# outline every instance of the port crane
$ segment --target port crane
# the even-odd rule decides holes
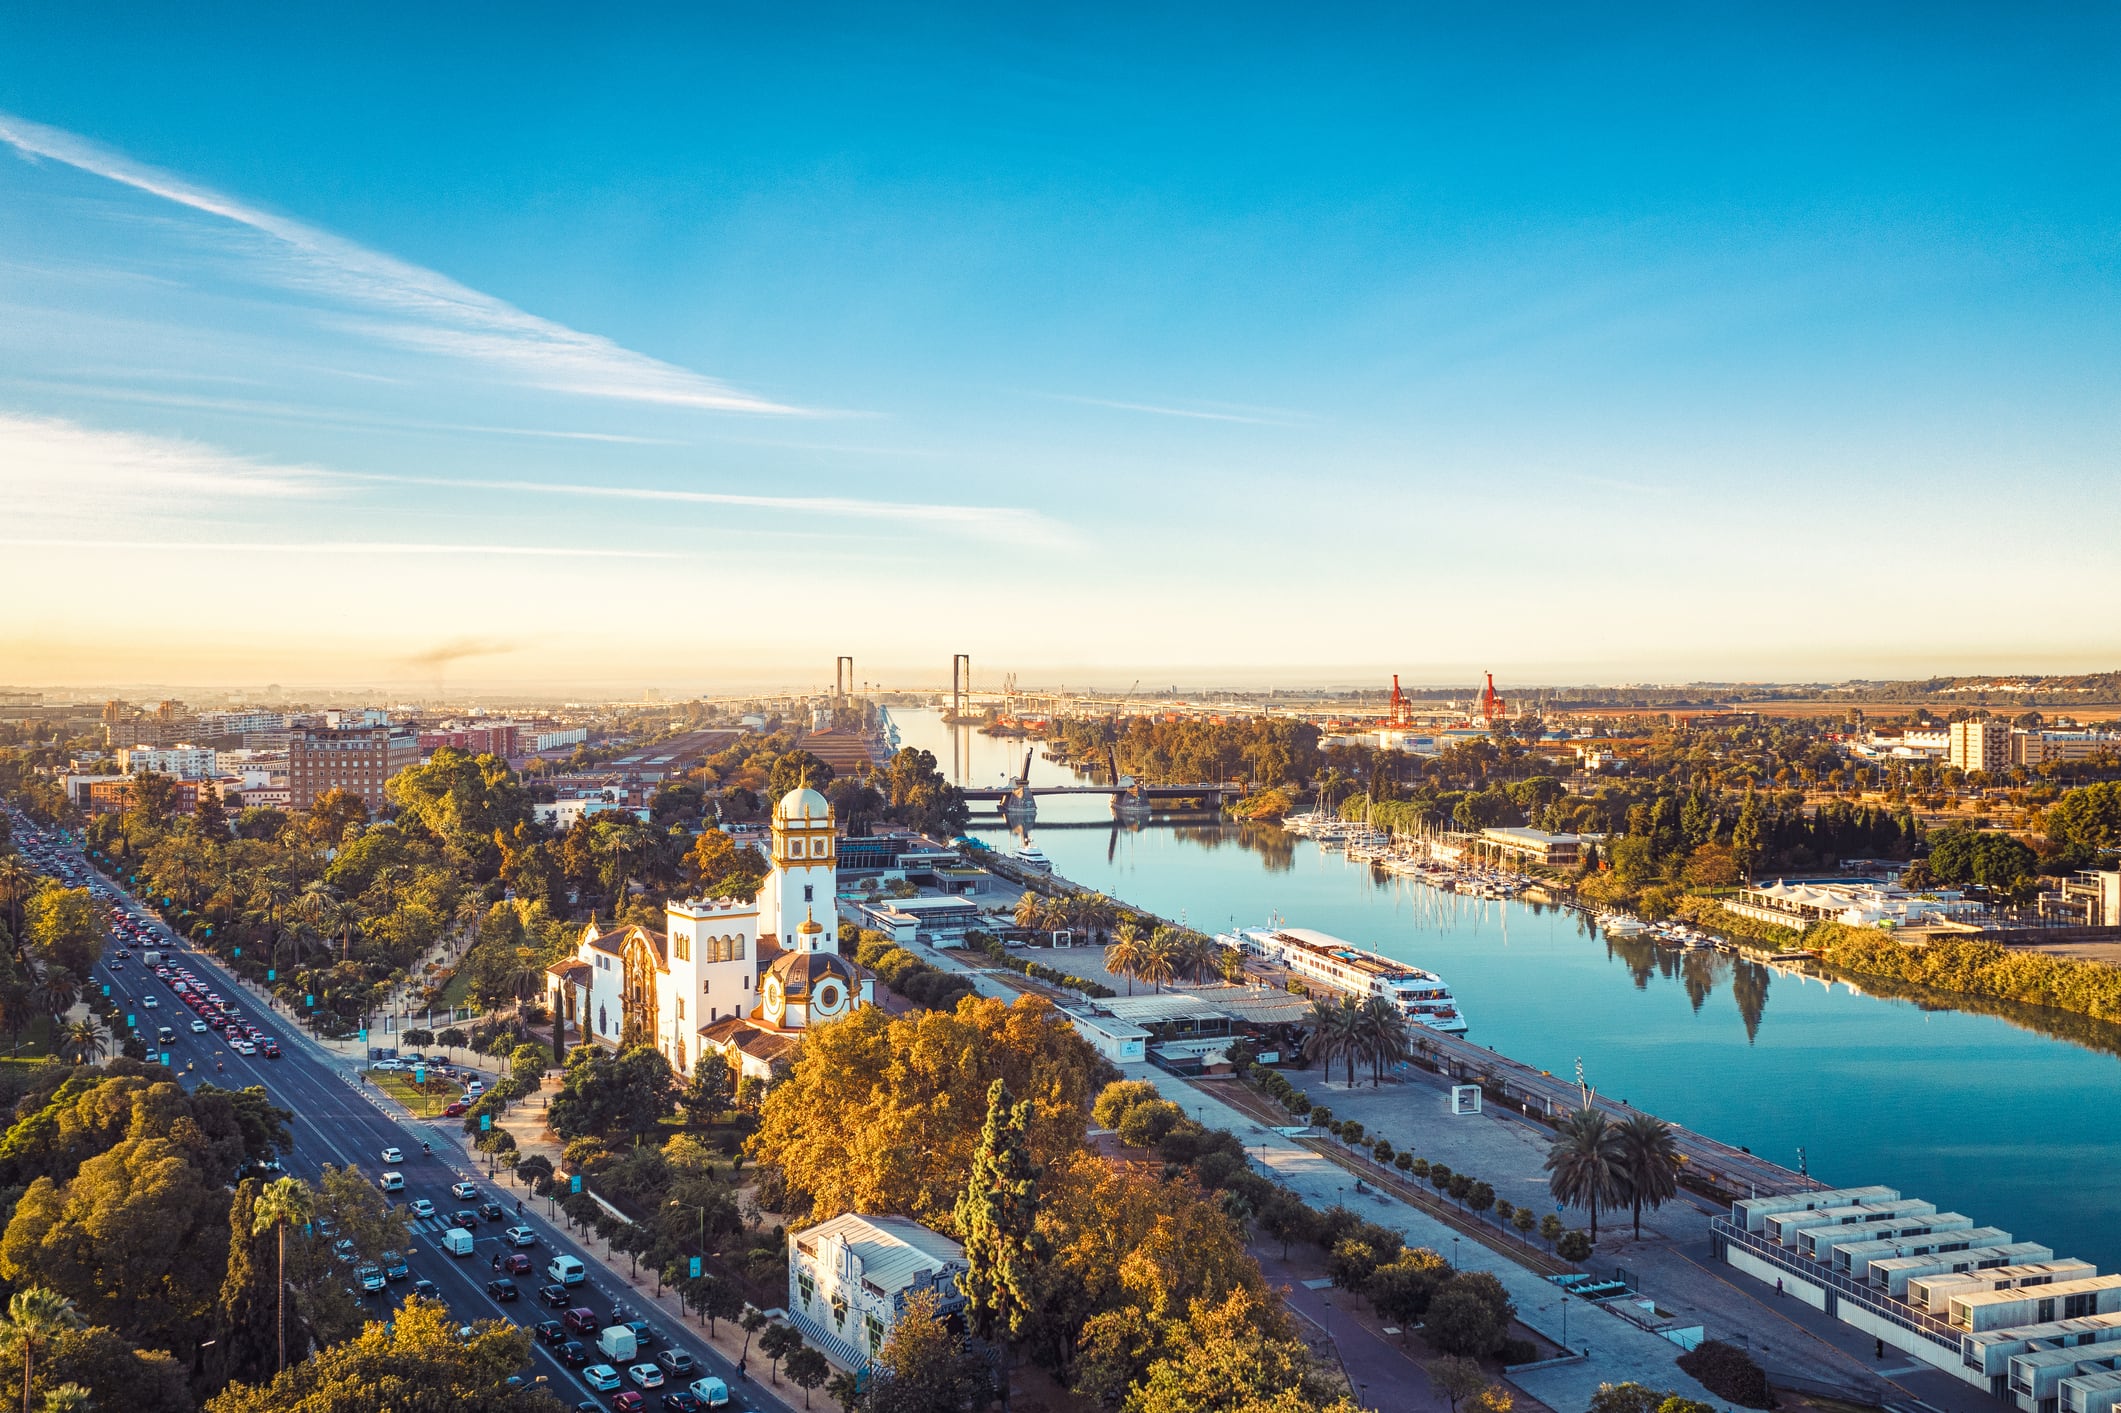
[[[1496,691],[1491,670],[1486,675],[1486,686],[1480,698],[1480,708],[1481,716],[1485,724],[1492,728],[1506,717],[1506,700]]]

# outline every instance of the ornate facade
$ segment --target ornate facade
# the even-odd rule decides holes
[[[547,971],[554,1002],[587,1038],[618,1048],[651,1042],[684,1074],[707,1045],[723,1051],[734,1073],[766,1077],[777,1060],[791,1056],[805,1027],[845,1015],[872,999],[870,985],[837,954],[836,839],[831,807],[817,791],[804,788],[789,792],[774,809],[770,873],[756,900],[698,899],[670,902],[661,933],[637,926],[606,931],[593,921],[585,929],[575,956]]]

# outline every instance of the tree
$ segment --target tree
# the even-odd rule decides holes
[[[823,1384],[831,1371],[828,1363],[821,1353],[807,1345],[800,1345],[785,1355],[785,1368],[791,1382],[804,1390],[805,1408],[810,1408],[810,1392]]]
[[[1263,1296],[1241,1287],[1219,1301],[1193,1300],[1184,1319],[1172,1320],[1167,1332],[1167,1352],[1155,1361],[1125,1404],[1126,1413],[1292,1413],[1320,1407],[1330,1413],[1353,1413],[1356,1405],[1344,1396],[1336,1397],[1304,1345],[1262,1318]]]
[[[1677,1193],[1677,1177],[1681,1160],[1672,1126],[1649,1114],[1633,1113],[1618,1127],[1618,1158],[1627,1200],[1632,1207],[1635,1237],[1640,1238],[1640,1218],[1646,1204],[1653,1212]]]
[[[548,1392],[532,1386],[511,1387],[508,1381],[531,1361],[531,1335],[503,1320],[478,1320],[460,1338],[459,1323],[439,1301],[408,1298],[389,1322],[371,1321],[353,1338],[328,1345],[277,1375],[268,1386],[233,1384],[206,1405],[207,1413],[376,1413],[377,1409],[448,1410],[452,1413],[553,1413],[557,1406]]]
[[[286,1264],[286,1232],[290,1225],[309,1225],[316,1215],[316,1196],[302,1179],[287,1175],[266,1184],[258,1196],[254,1210],[252,1232],[258,1235],[269,1229],[275,1233],[277,1253],[276,1350],[276,1372],[286,1370],[286,1324],[285,1320]]]
[[[88,975],[101,955],[106,937],[89,888],[67,888],[47,879],[35,890],[24,911],[27,944],[48,968],[55,965],[78,977]]]
[[[1452,1268],[1439,1254],[1426,1248],[1414,1248],[1403,1252],[1392,1262],[1376,1267],[1369,1279],[1367,1292],[1373,1309],[1382,1317],[1405,1328],[1423,1320],[1437,1291],[1452,1274]]]
[[[1659,1393],[1642,1384],[1630,1381],[1618,1384],[1601,1383],[1594,1392],[1586,1413],[1655,1413],[1661,1403],[1670,1395]]]
[[[1555,1244],[1556,1252],[1562,1259],[1574,1262],[1587,1261],[1594,1249],[1592,1239],[1580,1229],[1570,1229],[1562,1234]]]
[[[102,1059],[111,1039],[111,1032],[95,1016],[85,1016],[70,1023],[65,1031],[64,1048],[79,1064]]]
[[[1461,1402],[1478,1394],[1487,1388],[1489,1381],[1485,1372],[1475,1360],[1455,1355],[1447,1355],[1430,1362],[1425,1369],[1432,1383],[1446,1398],[1453,1413]]]
[[[1530,1207],[1517,1207],[1510,1217],[1510,1224],[1520,1237],[1528,1243],[1529,1236],[1537,1224],[1537,1216]]]
[[[939,1297],[933,1290],[910,1293],[904,1308],[887,1333],[880,1349],[872,1351],[869,1388],[863,1406],[866,1413],[960,1413],[969,1402],[985,1403],[974,1396],[988,1380],[983,1364],[965,1350],[961,1337],[938,1315]]]
[[[541,1195],[554,1176],[554,1168],[550,1159],[542,1154],[533,1154],[520,1160],[515,1169],[517,1176],[528,1184],[533,1193]]]
[[[83,1323],[71,1300],[49,1289],[33,1286],[19,1290],[10,1298],[6,1320],[0,1323],[0,1346],[21,1358],[23,1366],[23,1411],[30,1413],[31,1385],[36,1358],[63,1332],[80,1328]]]
[[[1566,1117],[1551,1144],[1543,1166],[1549,1174],[1549,1190],[1557,1200],[1589,1210],[1592,1239],[1595,1245],[1599,1209],[1615,1205],[1624,1198],[1625,1184],[1620,1134],[1603,1111],[1587,1107]]]
[[[775,1322],[768,1325],[759,1336],[759,1346],[763,1355],[769,1359],[770,1376],[774,1384],[778,1383],[779,1364],[782,1359],[803,1346],[802,1336],[792,1325]]]
[[[1475,1358],[1485,1357],[1501,1349],[1516,1309],[1497,1278],[1486,1272],[1458,1272],[1442,1284],[1432,1300],[1424,1318],[1424,1330],[1431,1345],[1443,1353]]]
[[[734,1105],[734,1083],[726,1058],[719,1050],[707,1049],[696,1059],[679,1099],[689,1120],[696,1125],[706,1126]]]
[[[765,1329],[769,1322],[763,1312],[752,1306],[747,1305],[739,1318],[739,1323],[746,1336],[744,1347],[739,1362],[748,1357],[748,1353],[753,1337]]]
[[[1008,1354],[1035,1310],[1037,1271],[1045,1251],[1037,1227],[1039,1209],[1038,1168],[1031,1156],[1028,1133],[1031,1122],[1031,1104],[1011,1101],[1004,1081],[998,1078],[989,1086],[986,1118],[965,1189],[954,1211],[967,1268],[958,1278],[971,1324],[980,1337],[1002,1344],[1006,1406]]]

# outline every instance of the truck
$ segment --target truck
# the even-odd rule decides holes
[[[143,951],[142,956],[143,963],[150,968],[161,965],[163,961],[163,953],[159,950],[150,949]]]
[[[638,1352],[638,1344],[634,1331],[623,1325],[614,1325],[603,1328],[598,1337],[597,1346],[608,1362],[622,1366],[636,1359]]]
[[[473,1254],[475,1240],[471,1232],[461,1227],[451,1227],[442,1234],[441,1242],[444,1250],[453,1257],[460,1258],[468,1257]]]

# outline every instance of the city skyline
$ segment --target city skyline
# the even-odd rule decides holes
[[[2116,305],[2111,14],[1800,10],[1631,16],[1363,15],[1297,33],[1264,10],[1050,23],[969,12],[846,13],[814,33],[739,14],[611,23],[582,46],[531,11],[510,31],[426,15],[409,31],[257,10],[237,41],[148,16],[113,33],[59,10],[0,19],[16,63],[0,82],[0,595],[0,657],[10,684],[254,682],[451,690],[650,684],[671,692],[817,682],[834,653],[918,666],[960,651],[1029,679],[1121,685],[1142,672],[1219,684],[1508,675],[1519,682],[1799,680],[2110,667],[2109,615],[2084,586],[2114,578]]]

